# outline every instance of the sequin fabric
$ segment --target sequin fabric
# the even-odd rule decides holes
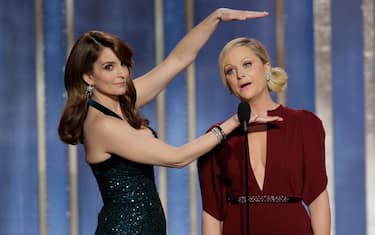
[[[127,234],[160,235],[166,234],[165,217],[155,185],[154,180],[154,174],[152,166],[134,163],[113,154],[111,158],[104,162],[97,164],[90,164],[96,178],[104,204],[99,214],[96,235],[123,235]]]

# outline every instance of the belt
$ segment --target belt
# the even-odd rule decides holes
[[[246,201],[246,196],[227,197],[227,201],[231,204],[237,204],[256,203],[293,203],[300,202],[301,198],[296,197],[292,197],[281,195],[257,195],[255,196],[248,196]]]

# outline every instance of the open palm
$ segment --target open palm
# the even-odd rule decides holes
[[[260,11],[253,11],[235,10],[227,8],[219,8],[217,10],[219,14],[220,19],[223,21],[240,20],[244,20],[254,18],[258,18],[267,16],[269,14],[268,12]]]

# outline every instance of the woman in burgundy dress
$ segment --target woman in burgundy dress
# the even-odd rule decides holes
[[[219,58],[219,66],[222,79],[231,92],[243,102],[249,103],[252,111],[252,120],[258,116],[280,116],[284,120],[270,123],[253,123],[248,126],[248,137],[249,161],[244,156],[245,140],[243,130],[239,128],[230,134],[226,141],[199,159],[198,166],[203,206],[202,227],[204,235],[228,234],[235,235],[246,234],[249,229],[251,235],[285,235],[330,234],[330,210],[327,189],[327,178],[325,166],[325,149],[324,140],[325,134],[321,120],[309,111],[292,109],[274,102],[270,95],[270,91],[280,92],[285,88],[287,81],[287,75],[282,68],[272,68],[269,55],[265,47],[258,40],[246,38],[238,38],[229,42],[223,49]],[[245,175],[244,164],[248,164],[248,174],[247,179],[248,193],[246,198]]]

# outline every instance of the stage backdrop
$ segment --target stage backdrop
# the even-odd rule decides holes
[[[286,92],[273,98],[291,107],[307,109],[316,113],[323,121],[326,130],[327,164],[332,213],[332,234],[345,235],[375,235],[375,127],[374,0],[267,0],[263,1],[249,0],[154,0],[107,0],[58,0],[10,1],[0,0],[0,160],[0,234],[27,235],[60,235],[93,234],[101,204],[100,195],[92,174],[85,161],[82,146],[75,147],[63,145],[57,135],[56,129],[65,99],[63,83],[63,71],[67,53],[78,36],[88,30],[104,30],[117,35],[129,43],[135,50],[135,65],[134,76],[144,73],[161,61],[189,29],[218,7],[270,11],[270,17],[243,22],[225,22],[221,24],[191,67],[179,75],[158,98],[142,109],[143,114],[151,120],[151,126],[158,130],[160,137],[170,144],[178,146],[205,132],[210,125],[226,118],[236,112],[237,101],[226,89],[221,82],[217,68],[217,58],[220,50],[227,41],[239,36],[259,38],[269,49],[275,66],[283,66],[289,74],[289,82]],[[168,169],[155,167],[155,174],[159,191],[167,217],[169,234],[190,235],[200,234],[201,204],[195,162],[182,169]]]

